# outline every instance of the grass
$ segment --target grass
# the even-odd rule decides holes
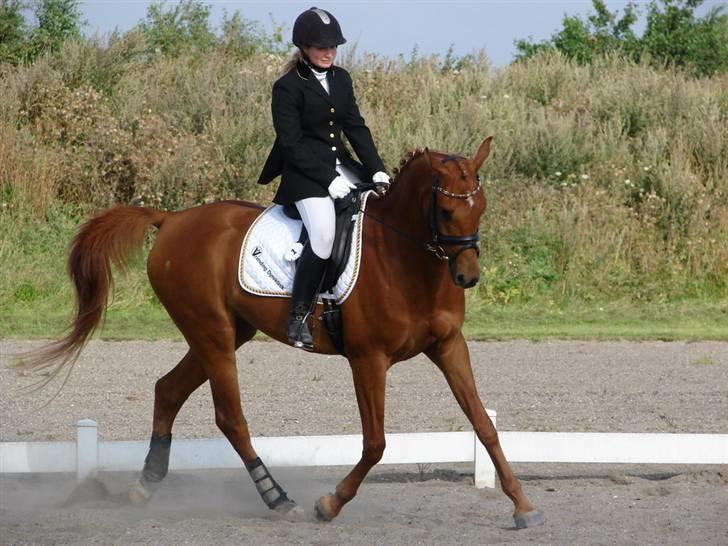
[[[469,310],[464,330],[467,337],[474,340],[545,339],[620,340],[715,340],[728,341],[728,302],[706,302],[695,299],[671,304],[595,303],[572,305],[560,308],[537,302],[526,305],[492,306],[474,306]]]
[[[670,304],[636,304],[627,302],[593,303],[557,307],[547,302],[530,302],[526,304],[491,305],[473,304],[468,309],[464,332],[469,340],[503,340],[522,339],[539,340],[558,339],[581,340],[630,340],[634,341],[655,340],[711,340],[728,341],[728,302],[711,302],[699,300],[688,300]],[[109,340],[143,340],[182,339],[181,335],[167,315],[164,309],[153,303],[139,303],[135,305],[112,305],[103,328],[96,334],[99,338]],[[51,338],[59,336],[68,324],[71,316],[72,302],[70,297],[32,307],[22,306],[4,310],[0,317],[0,338]],[[697,360],[696,365],[710,363]],[[262,334],[257,339],[267,339]]]
[[[423,146],[470,155],[487,134],[494,134],[493,153],[481,171],[489,206],[481,222],[482,258],[481,283],[468,293],[469,313],[465,331],[471,339],[728,339],[728,130],[728,73],[697,80],[676,69],[658,69],[615,58],[602,59],[589,66],[576,65],[557,55],[543,56],[493,71],[485,55],[472,55],[450,64],[434,58],[388,60],[365,56],[344,60],[354,79],[358,101],[386,164],[393,170],[408,149]],[[274,137],[268,105],[271,87],[285,58],[260,52],[243,61],[217,49],[201,56],[125,55],[123,41],[111,44],[67,43],[59,54],[43,57],[30,66],[0,66],[0,337],[48,337],[62,331],[72,311],[72,293],[64,271],[67,246],[78,224],[93,210],[121,202],[175,209],[232,197],[270,203],[275,183],[263,188],[254,183]],[[155,339],[179,337],[152,293],[139,260],[119,282],[102,337]]]

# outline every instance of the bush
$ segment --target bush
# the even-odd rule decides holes
[[[81,19],[81,15],[78,6],[78,0],[35,0],[34,14],[37,20],[37,26],[31,31],[27,45],[28,51],[27,55],[28,59],[33,60],[44,54],[58,52],[65,42],[72,40],[81,40],[81,29],[84,24]]]
[[[27,31],[24,18],[22,14],[23,6],[20,0],[8,0],[0,3],[0,64],[5,63],[17,64],[23,57],[26,45],[25,43]]]
[[[422,146],[471,155],[485,135],[495,135],[493,153],[482,174],[489,206],[481,227],[483,279],[477,293],[487,302],[511,302],[616,299],[660,301],[694,296],[728,298],[728,135],[726,128],[728,74],[696,80],[675,69],[652,68],[615,54],[597,57],[591,64],[579,64],[554,51],[493,72],[482,54],[457,62],[428,58],[392,61],[370,57],[349,63],[360,105],[386,163],[392,169],[408,149]],[[0,88],[0,174],[2,214],[11,213],[14,223],[38,227],[48,215],[72,209],[81,217],[86,211],[116,203],[135,203],[173,209],[233,197],[268,203],[276,186],[261,187],[254,183],[274,139],[269,109],[270,91],[286,56],[257,50],[246,60],[216,48],[203,55],[198,52],[148,56],[138,32],[116,38],[106,46],[91,42],[66,44],[59,55],[43,57],[30,66],[3,67]],[[0,291],[11,297],[23,279],[16,275]],[[13,257],[19,250],[14,247],[3,239],[0,250]]]
[[[145,36],[150,52],[158,52],[174,56],[193,50],[204,52],[210,50],[215,43],[215,36],[210,27],[209,19],[210,11],[210,6],[204,4],[199,0],[183,0],[169,9],[165,9],[164,1],[152,3],[147,10],[146,20],[139,24],[138,28]]]
[[[599,56],[618,54],[637,61],[644,60],[656,66],[672,65],[685,68],[689,72],[699,76],[724,73],[728,70],[728,16],[724,12],[724,6],[713,7],[705,17],[696,17],[695,12],[704,0],[660,0],[659,4],[654,0],[648,5],[646,30],[640,38],[636,36],[631,26],[638,20],[636,4],[628,2],[621,18],[608,10],[603,0],[592,0],[595,12],[585,20],[572,16],[564,16],[563,28],[552,36],[550,40],[534,43],[529,40],[516,40],[517,59],[525,59],[548,51],[557,51],[581,64],[591,63]]]

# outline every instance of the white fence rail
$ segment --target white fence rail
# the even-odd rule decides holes
[[[728,434],[606,433],[512,432],[503,430],[499,435],[502,448],[510,462],[693,464],[728,464]],[[77,442],[14,442],[0,443],[0,473],[76,472],[79,481],[99,471],[140,470],[148,448],[148,441],[98,441],[96,421],[87,419],[77,422]],[[443,432],[387,434],[387,448],[381,463],[389,464],[472,462],[476,487],[495,487],[495,472],[485,450],[472,431],[464,432]],[[341,435],[336,436],[279,437],[260,437],[252,439],[255,449],[269,467],[354,465],[361,455],[362,435]],[[240,468],[243,464],[226,439],[175,439],[170,459],[170,469]],[[495,422],[495,411],[489,410],[491,417]]]

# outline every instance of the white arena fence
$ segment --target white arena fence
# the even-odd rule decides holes
[[[728,434],[522,432],[500,431],[499,436],[502,448],[509,462],[554,463],[728,464]],[[99,471],[140,471],[148,449],[148,441],[98,441],[97,421],[86,419],[77,422],[77,438],[75,442],[0,442],[0,473],[75,472],[79,481]],[[381,464],[473,463],[475,487],[495,487],[495,471],[485,450],[472,431],[459,432],[391,433],[386,435],[387,446]],[[254,448],[269,468],[352,465],[359,460],[362,448],[362,435],[333,435],[328,436],[270,437],[252,438]],[[169,470],[242,468],[242,462],[227,440],[220,439],[179,439],[173,441]],[[496,411],[487,410],[495,424]]]

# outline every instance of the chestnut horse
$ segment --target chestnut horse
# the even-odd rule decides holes
[[[321,496],[314,508],[319,519],[332,520],[353,497],[369,471],[381,458],[385,449],[384,418],[385,375],[392,365],[424,352],[441,371],[493,462],[505,494],[515,503],[514,519],[518,528],[542,524],[542,517],[523,492],[502,451],[498,435],[477,393],[467,345],[461,330],[464,319],[464,291],[479,281],[478,246],[479,223],[487,203],[477,172],[490,152],[491,138],[487,138],[472,159],[427,150],[414,152],[403,164],[386,198],[370,199],[366,212],[360,275],[356,287],[342,306],[345,348],[352,372],[363,432],[362,458],[331,494]],[[173,423],[178,412],[192,392],[209,380],[214,403],[216,423],[240,456],[268,507],[285,514],[302,512],[277,483],[254,450],[241,406],[235,351],[260,330],[278,341],[286,342],[285,324],[289,308],[288,299],[258,297],[240,289],[237,267],[242,238],[262,209],[252,203],[227,201],[170,213],[143,207],[119,206],[106,210],[83,225],[70,247],[69,270],[76,292],[76,315],[71,332],[28,363],[46,367],[57,361],[56,371],[72,363],[104,316],[111,281],[111,263],[124,266],[128,255],[142,244],[149,225],[160,229],[146,263],[151,286],[190,346],[189,350],[176,367],[156,382],[151,443],[142,474],[129,493],[134,502],[146,502],[167,473]],[[323,327],[315,328],[315,352],[337,354]]]

